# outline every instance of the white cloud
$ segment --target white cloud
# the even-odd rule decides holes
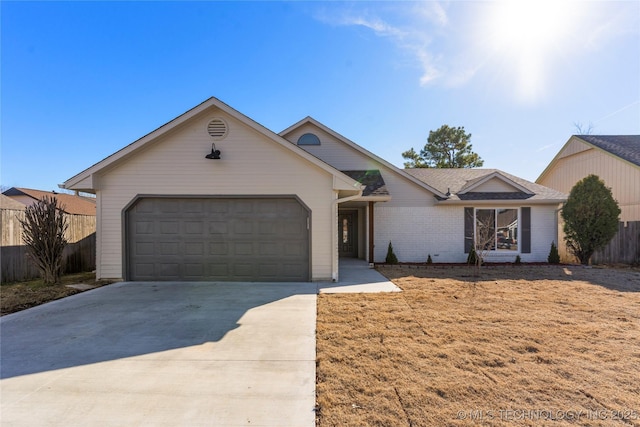
[[[555,146],[555,144],[549,144],[545,145],[536,149],[536,152],[541,152],[546,150]]]
[[[418,2],[414,10],[414,13],[424,19],[441,27],[446,27],[449,23],[449,17],[446,10],[445,6],[441,2],[435,1],[428,1],[426,2]]]
[[[445,8],[438,2],[429,1],[416,4],[414,8],[406,8],[404,4],[401,8],[395,7],[393,9],[383,8],[387,14],[400,13],[402,24],[394,25],[367,9],[354,10],[353,8],[339,11],[338,14],[328,15],[326,9],[316,18],[331,25],[350,26],[360,26],[372,30],[377,36],[390,39],[402,50],[411,57],[421,69],[419,84],[423,86],[433,83],[443,78],[444,71],[438,63],[439,52],[432,45],[433,39],[437,32],[448,25],[449,19]]]
[[[345,19],[343,25],[357,25],[366,27],[374,31],[377,35],[394,38],[398,40],[402,40],[406,36],[406,32],[389,24],[378,18],[369,19],[362,17],[356,17],[349,19]]]
[[[389,39],[421,69],[416,81],[420,86],[439,85],[451,88],[461,87],[481,78],[484,83],[497,85],[517,101],[526,104],[535,104],[553,92],[554,75],[570,55],[583,55],[586,47],[601,49],[618,35],[632,31],[638,32],[637,3],[609,7],[606,3],[558,0],[512,0],[483,2],[446,2],[430,1],[414,3],[367,3],[366,8],[352,2],[348,9],[331,9],[332,15],[326,15],[320,19],[333,25],[366,27],[377,36]]]

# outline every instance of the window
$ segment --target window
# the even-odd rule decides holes
[[[299,137],[298,142],[297,140],[297,145],[320,145],[320,141],[318,137],[314,134],[310,133],[306,133]]]
[[[519,251],[518,218],[518,209],[475,209],[474,223],[475,229],[475,242],[478,247],[493,251]]]

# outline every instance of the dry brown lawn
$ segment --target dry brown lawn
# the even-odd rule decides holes
[[[466,425],[640,426],[640,271],[558,266],[484,266],[481,277],[474,279],[472,270],[465,267],[384,267],[380,271],[404,290],[400,294],[320,294],[318,300],[317,341],[317,406],[319,426],[455,426]]]

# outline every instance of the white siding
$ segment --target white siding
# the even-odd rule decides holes
[[[124,277],[123,264],[123,209],[138,195],[297,195],[310,210],[312,219],[311,252],[312,265],[311,276],[313,280],[327,279],[331,277],[331,229],[334,219],[331,210],[331,203],[335,195],[332,186],[333,180],[330,174],[223,113],[210,111],[194,118],[185,125],[168,133],[155,142],[147,144],[144,151],[129,158],[100,176],[97,202],[100,227],[98,236],[98,278],[120,278]],[[228,137],[221,141],[216,141],[216,146],[221,152],[221,160],[207,160],[204,156],[210,152],[212,140],[206,131],[206,126],[212,117],[223,117],[229,127]]]
[[[434,263],[465,263],[468,255],[464,253],[464,206],[440,206],[420,208],[391,207],[378,204],[375,207],[375,262],[384,262],[390,240],[400,262],[425,262],[430,253]],[[553,205],[531,206],[531,254],[520,254],[522,262],[546,262],[551,242],[556,241],[555,214],[557,206]],[[495,262],[514,262],[517,252],[505,254],[491,253],[488,259]]]
[[[319,137],[322,145],[305,145],[299,147],[310,153],[339,170],[356,170],[379,169],[391,196],[391,201],[386,202],[389,206],[424,207],[434,205],[434,195],[387,167],[340,141],[312,124],[308,123],[285,135],[286,139],[295,144],[300,136],[306,133],[312,133]]]
[[[531,208],[531,254],[521,254],[522,261],[533,262],[546,262],[548,257],[552,241],[558,244],[557,227],[558,210],[561,205],[545,205]]]
[[[472,192],[517,192],[520,191],[502,180],[498,178],[493,178],[489,180],[474,188],[473,188]]]

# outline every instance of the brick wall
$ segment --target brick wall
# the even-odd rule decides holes
[[[375,205],[375,262],[384,262],[389,241],[393,243],[394,251],[400,262],[425,262],[430,253],[434,263],[455,263],[466,262],[467,256],[464,252],[464,206],[405,207],[388,207],[381,203]],[[531,206],[531,254],[520,254],[522,262],[547,262],[551,241],[557,241],[556,230],[555,205]],[[517,252],[510,253],[490,253],[487,260],[494,262],[514,262]]]

